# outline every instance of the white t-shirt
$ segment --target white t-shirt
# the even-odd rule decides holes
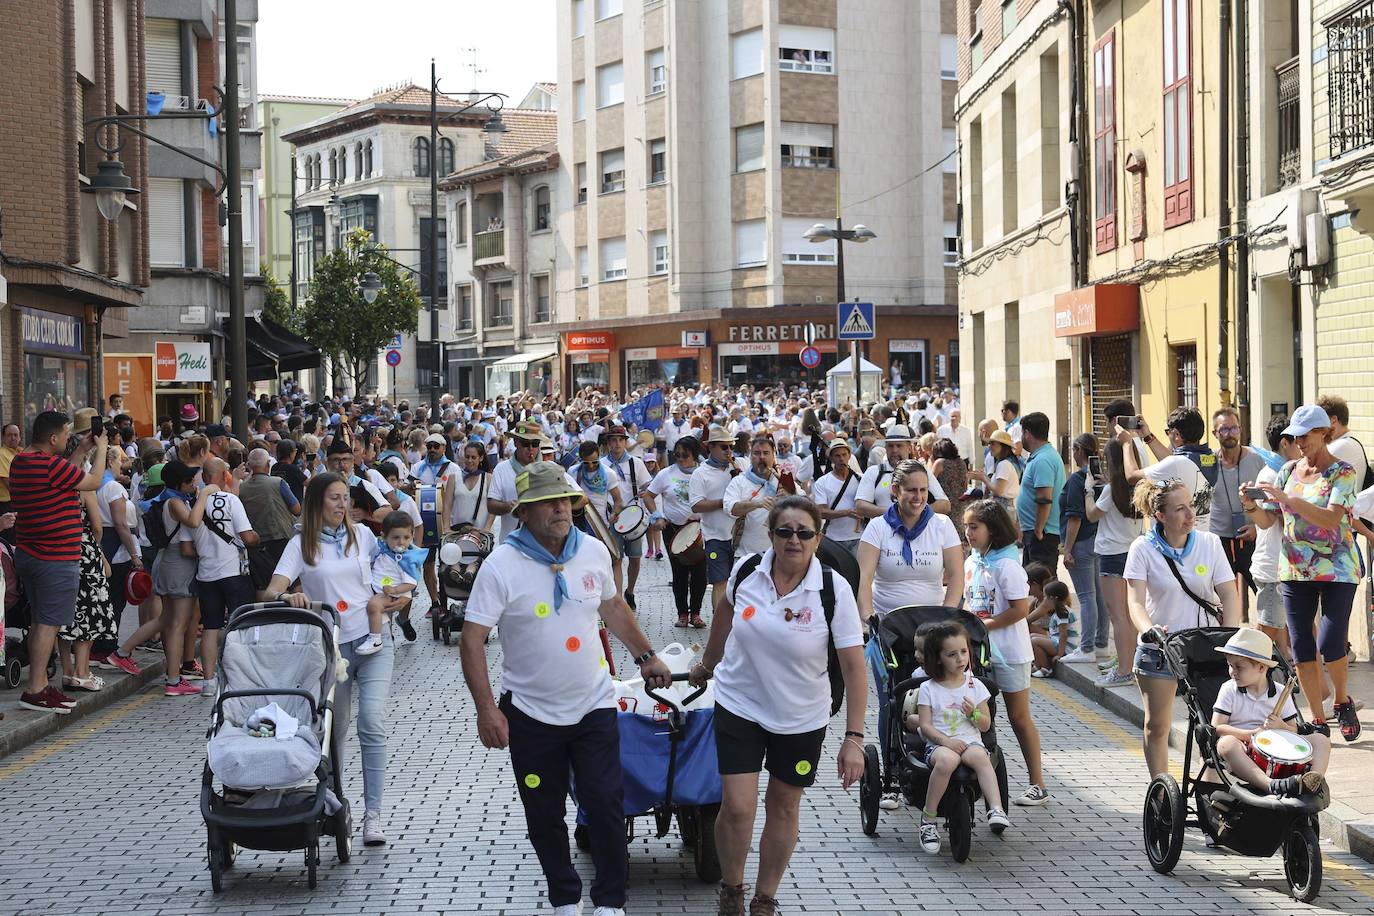
[[[1105,484],[1096,500],[1096,507],[1105,514],[1099,520],[1094,546],[1096,555],[1105,556],[1126,553],[1143,529],[1143,520],[1122,515],[1117,508],[1111,494],[1111,484]]]
[[[737,559],[753,554],[762,553],[770,549],[771,545],[767,530],[768,509],[758,508],[748,512],[736,553]],[[723,508],[729,519],[729,525],[723,538],[729,539],[736,519],[728,514],[736,503],[742,501],[752,502],[777,493],[774,487],[770,493],[768,486],[756,484],[745,474],[740,474],[731,480],[727,486],[723,498]]]
[[[403,569],[394,557],[385,551],[381,551],[373,561],[371,569],[372,573],[372,586],[374,593],[382,593],[384,588],[402,585],[417,585],[417,580]]]
[[[878,465],[870,463],[860,481],[856,499],[870,502],[885,512],[893,502],[892,487],[893,469],[886,464]],[[935,475],[928,470],[928,502],[935,503],[948,498]]]
[[[412,526],[423,526],[423,516],[416,499],[401,491],[397,491],[398,495],[399,505],[398,511],[404,512],[412,519]]]
[[[488,627],[498,626],[502,651],[501,689],[510,692],[514,706],[538,721],[557,726],[574,725],[595,709],[615,707],[615,694],[599,638],[599,605],[616,594],[609,551],[599,540],[584,535],[580,548],[563,571],[570,594],[554,611],[555,575],[548,565],[529,558],[509,544],[498,546],[480,567],[467,607],[466,620]]]
[[[1129,581],[1144,581],[1146,585],[1146,611],[1153,625],[1162,625],[1170,632],[1201,626],[1216,625],[1215,618],[1208,615],[1179,587],[1163,555],[1142,537],[1130,547],[1123,577]],[[1177,566],[1180,574],[1190,590],[1205,601],[1220,605],[1217,588],[1223,582],[1234,582],[1234,577],[1219,537],[1204,531],[1194,531],[1194,546]]]
[[[112,529],[111,506],[118,500],[125,500],[126,510],[131,504],[128,492],[117,480],[112,479],[103,483],[97,493],[97,501],[98,513],[103,531],[108,531]],[[110,560],[112,565],[130,561],[130,556],[121,539],[120,545],[115,555]],[[133,529],[134,525],[130,522],[129,527]]]
[[[689,487],[689,500],[693,506],[704,500],[722,499],[732,478],[729,469],[721,469],[702,463],[692,475]],[[723,508],[699,513],[702,522],[703,536],[704,540],[729,540],[732,532],[733,520]]]
[[[777,595],[771,572],[774,556],[770,547],[752,574],[737,584],[738,562],[728,582],[728,595],[733,595],[733,624],[721,660],[714,672],[716,701],[731,712],[777,734],[800,734],[824,727],[830,717],[827,628],[821,596],[823,576],[820,562],[814,558],[798,587],[787,595]],[[831,578],[836,602],[830,631],[837,649],[860,646],[863,640],[856,601],[846,579],[832,571]]]
[[[1008,481],[1008,485],[1001,495],[1003,499],[1016,500],[1020,491],[1020,477],[1015,464],[1011,459],[1002,459],[996,463],[990,488],[991,493],[996,494],[998,481],[1003,480]]]
[[[872,593],[873,609],[879,616],[904,605],[940,606],[945,603],[944,566],[944,549],[961,547],[961,542],[953,523],[945,516],[933,513],[925,529],[911,543],[912,564],[908,565],[903,558],[903,541],[882,516],[869,520],[862,536],[862,542],[875,546],[879,552]]]
[[[1252,577],[1259,583],[1275,583],[1279,581],[1278,569],[1284,525],[1277,522],[1266,529],[1260,529],[1256,526],[1256,544],[1250,567]],[[1277,472],[1265,464],[1256,477],[1256,484],[1266,483],[1273,485],[1277,479]],[[1360,504],[1357,498],[1356,514],[1362,517]]]
[[[242,503],[236,495],[219,490],[208,497],[201,525],[190,531],[199,558],[197,580],[209,582],[240,575],[240,552],[246,549],[237,535],[252,530]],[[231,545],[213,531],[213,526],[235,540]]]
[[[481,474],[474,478],[471,490],[461,472],[454,476],[452,490],[451,525],[470,523],[480,528],[485,524],[489,516],[486,500],[492,481],[492,474],[488,473]]]
[[[1172,454],[1164,457],[1154,464],[1142,469],[1145,477],[1157,483],[1172,479],[1180,480],[1191,497],[1195,496],[1199,490],[1206,490],[1210,488],[1200,468],[1190,459],[1183,455]],[[1210,511],[1210,498],[1204,506],[1198,507],[1199,527],[1205,527],[1209,523]]]
[[[1252,689],[1241,690],[1234,680],[1228,679],[1221,687],[1213,707],[1213,712],[1228,715],[1228,724],[1238,729],[1253,729],[1260,728],[1273,709],[1282,687],[1276,684],[1266,688],[1265,682]],[[1280,717],[1286,722],[1294,721],[1298,714],[1291,693],[1280,711]]]
[[[978,678],[966,673],[962,683],[954,689],[946,688],[932,679],[921,684],[916,695],[916,706],[929,706],[932,711],[932,723],[936,729],[948,737],[960,739],[971,745],[983,746],[982,734],[977,727],[964,713],[962,707],[966,697],[976,706],[990,698],[989,690]]]
[[[808,484],[814,479],[814,463],[810,454],[794,451],[789,456],[777,458],[779,469],[785,465],[791,468],[795,481]]]
[[[365,637],[368,632],[366,606],[373,594],[371,560],[377,549],[377,538],[365,525],[353,524],[353,529],[357,543],[356,552],[347,550],[346,544],[338,545],[321,542],[315,565],[306,565],[303,560],[299,533],[288,542],[273,574],[291,581],[300,580],[303,592],[310,600],[323,603],[340,613],[340,643],[346,643]]]
[[[461,468],[455,463],[445,459],[440,467],[435,468],[429,466],[423,461],[415,462],[407,471],[419,481],[421,485],[430,486],[442,486],[443,482],[456,473],[461,475]]]
[[[384,497],[384,502],[389,505],[389,499],[385,499],[394,489],[386,480],[377,469],[370,467],[366,469],[366,478],[380,494]]]
[[[1347,433],[1329,443],[1328,450],[1337,458],[1351,465],[1355,472],[1355,486],[1363,489],[1365,476],[1368,465],[1368,458],[1360,444]]]
[[[516,472],[510,460],[502,460],[492,472],[488,498],[505,502],[514,502],[517,498],[515,483]],[[513,511],[499,517],[498,523],[499,527],[498,542],[504,542],[505,538],[520,525]]]
[[[962,424],[956,429],[946,423],[937,429],[937,436],[942,439],[948,439],[954,443],[958,451],[960,458],[970,461],[975,457],[975,440],[973,428]]]
[[[1029,597],[1028,579],[1018,559],[1008,557],[995,560],[987,574],[976,574],[978,565],[971,555],[965,562],[965,608],[981,618],[995,617],[1008,611],[1013,601]],[[994,659],[1009,664],[1023,664],[1034,659],[1028,624],[1024,616],[1018,623],[989,632],[989,640]]]
[[[637,500],[641,491],[650,484],[652,479],[642,459],[625,452],[617,463],[608,453],[602,461],[609,484],[619,487],[623,505],[629,505]]]
[[[674,525],[682,526],[694,516],[691,510],[690,489],[691,481],[695,471],[683,471],[676,463],[658,472],[647,489],[659,498],[658,507],[667,521]]]
[[[838,510],[853,510],[860,483],[859,477],[852,472],[842,481],[836,477],[834,473],[827,473],[815,481],[812,490],[812,500],[820,507]],[[862,534],[859,520],[852,518],[834,518],[829,520],[825,529],[827,537],[837,541],[852,541],[858,539]]]
[[[689,421],[684,419],[677,425],[670,419],[663,424],[662,430],[666,448],[670,455],[681,436],[691,434],[691,426]]]

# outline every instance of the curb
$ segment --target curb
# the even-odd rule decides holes
[[[1321,836],[1329,838],[1336,846],[1374,864],[1374,832],[1359,822],[1362,816],[1352,808],[1333,798],[1329,807],[1318,814]],[[1144,709],[1122,695],[1121,689],[1108,689],[1097,686],[1093,679],[1074,665],[1064,664],[1056,667],[1055,676],[1057,680],[1106,709],[1142,728],[1144,723]],[[1186,744],[1187,728],[1176,721],[1170,728],[1170,746],[1182,752]]]
[[[161,657],[147,653],[140,653],[146,658],[157,658],[157,661],[140,662],[141,673],[136,676],[121,675],[118,679],[108,682],[106,687],[97,693],[84,693],[77,697],[77,704],[68,715],[41,713],[23,709],[8,709],[4,721],[0,723],[0,759],[11,755],[49,735],[59,732],[131,695],[164,676],[166,663]],[[17,701],[19,687],[12,694]]]

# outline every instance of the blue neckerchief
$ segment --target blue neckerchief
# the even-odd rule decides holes
[[[608,456],[602,460],[603,466],[608,466],[613,469],[621,481],[625,481],[627,477],[626,473],[622,468],[620,462]]]
[[[1209,486],[1215,486],[1218,480],[1219,466],[1215,453],[1207,446],[1199,444],[1188,444],[1174,448],[1173,454],[1186,457],[1198,468]]]
[[[744,472],[746,477],[750,482],[763,487],[763,496],[771,496],[777,493],[777,482],[776,477],[763,478],[756,474],[752,468]]]
[[[1178,563],[1182,562],[1194,546],[1196,531],[1190,531],[1185,544],[1181,549],[1172,547],[1165,539],[1161,523],[1156,522],[1154,526],[1147,532],[1146,537],[1149,544],[1162,555]]]
[[[422,566],[428,555],[427,549],[413,546],[404,551],[399,552],[393,551],[387,546],[384,540],[379,540],[376,556],[386,555],[395,561],[402,571],[418,582],[422,574]]]
[[[525,470],[527,466],[521,463],[512,455],[509,459],[509,461],[517,477]]]
[[[577,467],[576,479],[580,486],[593,493],[599,495],[607,493],[609,485],[603,464],[598,463],[596,472],[594,474],[587,471],[585,464],[579,463]]]
[[[1016,559],[1020,556],[1015,544],[1005,546],[990,551],[985,554],[974,548],[971,554],[975,567],[975,572],[989,573],[996,563],[1004,559]]]
[[[348,526],[346,522],[334,528],[322,527],[320,533],[320,543],[334,545],[338,557],[342,559],[345,555],[345,548],[348,532]]]
[[[184,494],[170,488],[164,488],[160,493],[153,497],[138,502],[140,514],[146,514],[156,506],[173,498],[179,498],[190,507],[194,502],[195,494]]]
[[[102,489],[108,483],[116,480],[116,478],[112,471],[106,469],[103,474],[101,485]]]
[[[731,462],[720,460],[712,456],[708,456],[705,460],[705,463],[709,466],[721,470],[728,470],[731,466]]]
[[[483,469],[479,468],[475,470],[469,470],[465,468],[463,471],[463,480],[465,481],[483,473]]]
[[[439,479],[439,471],[451,462],[445,457],[441,457],[438,462],[429,462],[428,460],[421,462],[422,470],[428,471],[432,476],[433,481],[437,483]]]
[[[519,528],[508,536],[505,543],[512,546],[528,558],[548,565],[555,575],[554,611],[559,612],[564,599],[570,596],[566,578],[563,571],[565,567],[575,556],[585,536],[581,530],[574,526],[570,530],[559,556],[555,557],[542,545],[536,539],[526,526]]]
[[[1014,418],[1004,426],[1004,431],[1010,432],[1013,426],[1017,425],[1020,421],[1019,416]]]
[[[883,517],[894,533],[902,539],[902,556],[904,561],[909,567],[913,565],[911,543],[921,535],[935,514],[928,503],[924,507],[916,523],[908,530],[903,523],[895,501],[888,507]]]
[[[1282,470],[1285,461],[1282,456],[1272,451],[1251,444],[1247,447],[1264,461],[1268,467],[1276,472]]]
[[[379,463],[393,457],[400,459],[403,463],[405,460],[405,456],[394,450],[390,449],[385,449],[378,457],[378,461]]]
[[[347,482],[350,488],[351,487],[358,485],[363,479],[356,474],[352,474],[349,478]]]

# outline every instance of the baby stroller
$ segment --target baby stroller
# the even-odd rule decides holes
[[[471,525],[463,524],[444,534],[439,551],[438,566],[439,607],[432,613],[432,634],[435,641],[442,640],[446,646],[451,644],[452,634],[461,631],[465,617],[466,603],[482,562],[495,547],[495,538],[490,532],[481,530]]]
[[[966,610],[933,606],[912,606],[893,610],[884,617],[871,638],[879,641],[890,685],[885,733],[878,736],[878,743],[865,746],[865,765],[860,787],[861,827],[868,836],[876,835],[881,798],[885,792],[901,791],[909,805],[919,808],[925,804],[929,771],[924,759],[925,741],[920,734],[906,731],[903,725],[903,706],[908,692],[915,690],[928,678],[905,677],[916,668],[915,634],[923,624],[952,620],[959,622],[969,634],[972,673],[982,681],[991,695],[988,702],[993,724],[981,737],[995,769],[1004,805],[1008,795],[1008,780],[1005,761],[997,743],[995,725],[998,688],[992,673],[988,635],[982,620]],[[944,818],[954,859],[958,862],[966,861],[970,852],[976,802],[983,796],[975,772],[962,764],[953,773],[947,790],[938,807],[938,814]]]
[[[284,851],[304,848],[309,888],[316,888],[321,836],[333,835],[340,863],[349,861],[352,827],[351,814],[335,764],[344,738],[333,727],[334,691],[339,673],[337,649],[338,613],[320,602],[302,610],[280,603],[246,605],[236,610],[224,627],[220,674],[223,683],[213,709],[200,800],[208,835],[208,859],[213,891],[221,891],[223,873],[234,865],[237,848]],[[217,778],[223,791],[214,789]]]
[[[0,687],[17,688],[24,681],[23,668],[29,664],[29,652],[26,633],[31,625],[31,615],[29,605],[13,562],[12,546],[0,539],[0,595],[3,599],[3,610],[0,614],[0,658],[3,662],[3,669],[0,673]],[[47,663],[47,674],[50,679],[56,672],[57,661],[55,652]]]
[[[1166,634],[1157,628],[1146,632],[1142,639],[1161,648],[1171,673],[1178,678],[1188,714],[1182,788],[1170,774],[1157,775],[1149,784],[1144,805],[1143,828],[1146,851],[1153,868],[1162,875],[1173,871],[1182,851],[1185,826],[1199,827],[1213,846],[1220,846],[1246,856],[1267,857],[1282,849],[1285,876],[1295,898],[1307,903],[1319,896],[1322,874],[1322,857],[1319,844],[1318,813],[1330,804],[1327,793],[1290,798],[1260,795],[1226,771],[1217,749],[1218,734],[1210,724],[1215,701],[1221,688],[1229,678],[1226,657],[1216,651],[1237,631],[1233,628],[1208,627]],[[1280,671],[1285,682],[1295,675],[1285,660],[1277,656],[1276,676]],[[1192,773],[1194,744],[1202,761],[1197,776]],[[1310,734],[1312,730],[1299,714],[1298,735]]]

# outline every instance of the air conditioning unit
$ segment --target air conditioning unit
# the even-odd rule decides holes
[[[1290,206],[1286,216],[1288,245],[1291,250],[1300,251],[1304,248],[1304,214],[1301,208]]]
[[[1305,215],[1305,225],[1303,251],[1303,268],[1308,269],[1326,265],[1330,261],[1331,253],[1330,226],[1328,218],[1321,213],[1315,212]]]

